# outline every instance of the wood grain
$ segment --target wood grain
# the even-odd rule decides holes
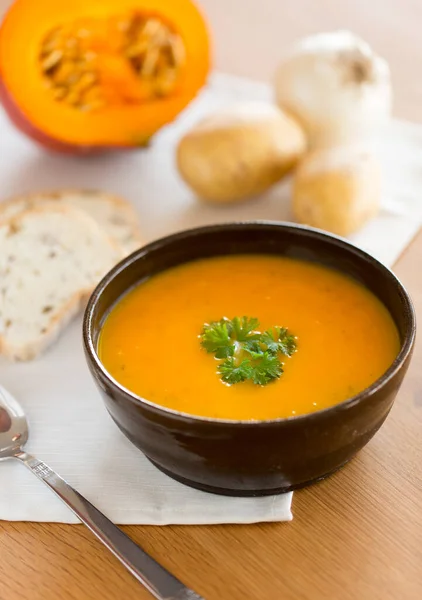
[[[392,412],[381,430],[355,460],[329,480],[294,494],[293,523],[202,527],[196,526],[124,527],[130,535],[166,567],[209,600],[419,600],[422,595],[422,373],[419,367],[422,359],[422,339],[418,339],[412,365]],[[373,43],[391,61],[397,90],[397,113],[406,118],[422,121],[422,79],[413,75],[414,69],[422,64],[422,46],[419,41],[422,4],[419,0],[357,0],[353,3],[342,0],[297,0],[290,2],[270,0],[202,0],[215,30],[217,66],[224,70],[265,79],[270,76],[277,57],[292,39],[309,32],[341,26],[355,29]],[[83,527],[53,524],[0,523],[0,600],[150,600],[150,596]],[[422,250],[422,233],[405,252],[394,269],[412,294],[418,315],[422,313],[422,271],[418,265]]]

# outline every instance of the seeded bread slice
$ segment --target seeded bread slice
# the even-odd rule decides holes
[[[121,246],[126,255],[143,245],[138,215],[130,203],[122,198],[104,192],[93,190],[59,190],[57,191],[37,193],[19,196],[0,203],[0,223],[24,211],[38,206],[45,203],[61,204],[70,205],[84,211],[94,218],[97,222],[114,241]]]
[[[58,204],[28,210],[0,225],[0,353],[14,360],[28,360],[35,357],[54,341],[61,331],[80,309],[89,293],[102,277],[122,256],[122,252],[92,218],[71,206]]]

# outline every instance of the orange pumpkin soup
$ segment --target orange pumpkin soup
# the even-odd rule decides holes
[[[398,331],[388,311],[373,294],[349,277],[321,265],[288,258],[265,255],[237,255],[199,260],[170,269],[137,286],[121,299],[106,318],[99,340],[99,356],[106,369],[120,384],[140,396],[160,405],[194,415],[228,419],[255,420],[278,418],[309,413],[341,402],[366,388],[387,370],[399,352]],[[251,379],[230,385],[224,382],[218,372],[218,360],[200,345],[204,324],[245,315],[258,318],[261,331],[277,326],[285,327],[295,336],[296,350],[291,356],[282,355],[283,374],[266,385],[255,385]]]

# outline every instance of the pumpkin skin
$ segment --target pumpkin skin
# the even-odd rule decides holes
[[[48,149],[70,153],[82,153],[144,146],[159,129],[172,121],[189,103],[205,83],[210,69],[210,40],[204,20],[191,0],[173,0],[169,3],[158,0],[64,0],[60,2],[53,0],[17,0],[10,8],[0,29],[0,100],[10,119],[20,131]],[[57,29],[76,31],[82,27],[88,28],[92,25],[91,38],[96,45],[95,54],[100,75],[94,89],[106,95],[102,106],[94,110],[86,110],[53,96],[55,82],[42,69],[42,52],[49,35]],[[123,36],[117,27],[123,18],[159,22],[172,39],[176,37],[183,48],[183,64],[175,71],[173,88],[165,93],[153,94],[149,88],[159,80],[154,74],[146,81],[139,72],[134,72],[132,62],[120,48],[113,36]],[[104,35],[105,26],[113,27],[111,36]]]
[[[23,113],[14,101],[12,97],[9,93],[2,79],[0,77],[0,101],[4,109],[10,120],[21,133],[39,144],[49,150],[63,153],[74,154],[88,154],[92,152],[99,151],[100,147],[80,146],[73,144],[67,144],[56,139],[44,133],[39,129],[33,125],[27,117]]]

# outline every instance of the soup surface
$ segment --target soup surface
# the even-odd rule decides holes
[[[121,299],[106,318],[99,340],[99,356],[109,373],[121,384],[138,395],[163,406],[194,415],[228,419],[261,420],[309,413],[341,402],[366,388],[387,370],[399,352],[399,336],[395,325],[387,310],[371,292],[343,274],[319,265],[298,260],[267,255],[237,255],[199,260],[170,269],[137,286]],[[262,329],[277,326],[287,327],[297,338],[297,350],[291,357],[283,356],[284,372],[279,379],[263,386],[246,381],[232,385],[223,383],[217,371],[217,359],[201,347],[199,337],[205,323],[244,315],[258,318]]]

